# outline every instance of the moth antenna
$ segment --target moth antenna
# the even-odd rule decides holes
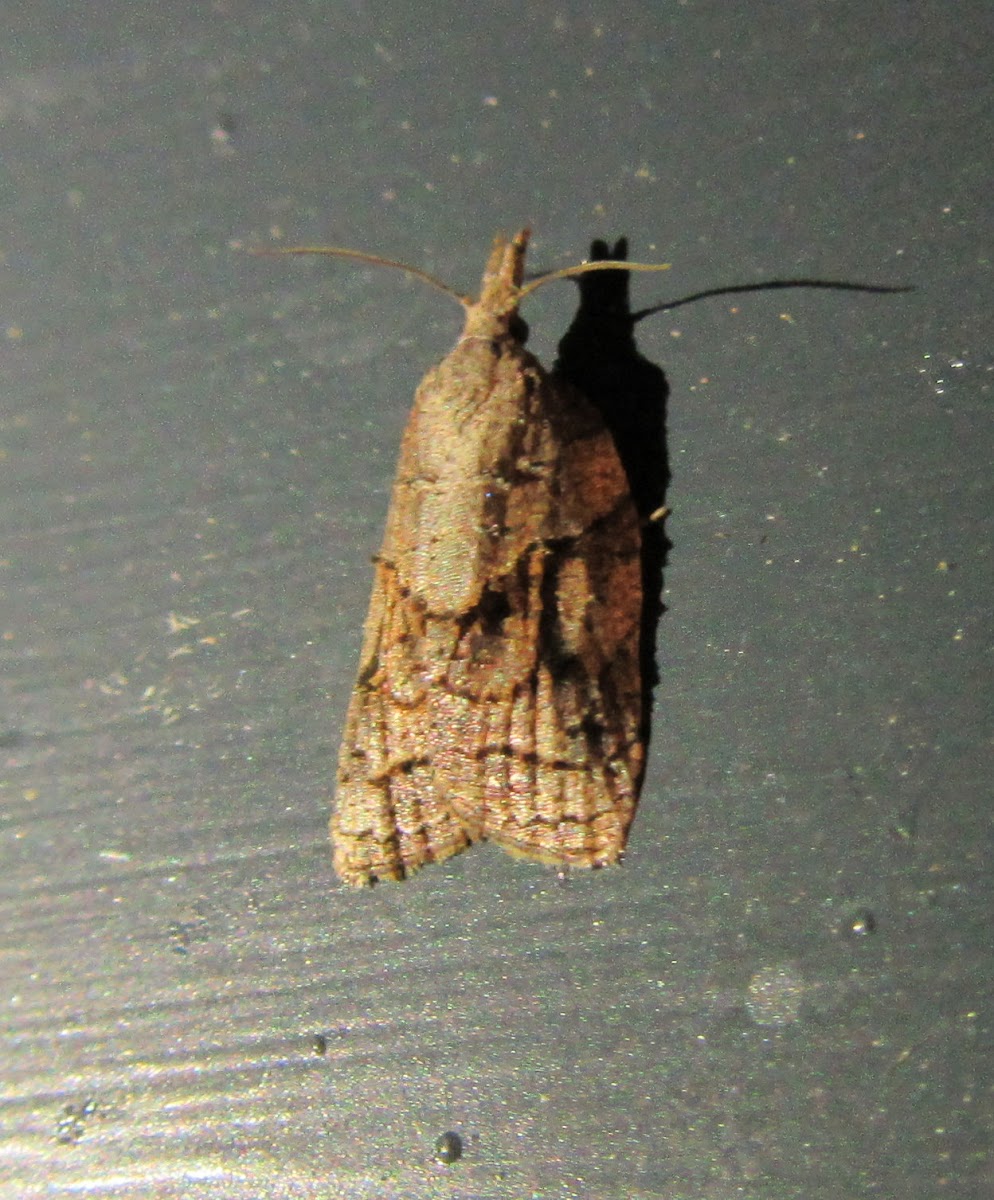
[[[454,299],[465,308],[473,302],[472,297],[461,294],[431,274],[415,266],[367,252],[336,246],[295,246],[291,247],[264,247],[254,248],[251,253],[260,256],[305,255],[321,255],[354,260],[372,265],[398,269],[428,284]]]
[[[670,270],[672,265],[668,263],[655,264],[612,260],[594,260],[544,274],[519,289],[519,298],[523,298],[547,283],[556,280],[569,278],[595,271],[608,270],[616,270],[650,272]]]

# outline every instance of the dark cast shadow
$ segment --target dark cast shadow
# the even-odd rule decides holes
[[[552,375],[567,380],[593,403],[613,436],[643,528],[642,563],[643,608],[640,635],[640,662],[642,686],[642,739],[648,744],[655,685],[659,678],[656,650],[657,628],[664,609],[662,598],[664,568],[669,545],[662,518],[670,475],[666,427],[666,412],[669,389],[664,371],[639,353],[633,333],[638,316],[630,311],[629,272],[606,270],[576,277],[580,298],[578,310],[559,344]],[[612,248],[601,239],[591,243],[590,260],[626,260],[628,241],[621,237]]]
[[[660,678],[657,654],[657,630],[665,607],[662,601],[666,560],[671,544],[662,526],[671,473],[667,441],[667,405],[670,390],[664,371],[639,353],[634,336],[635,325],[646,317],[711,297],[762,291],[802,288],[883,294],[910,292],[915,288],[807,278],[775,280],[714,288],[632,312],[629,297],[629,271],[604,270],[575,277],[581,298],[573,320],[560,342],[552,374],[571,383],[594,404],[614,439],[643,528],[642,553],[643,610],[640,637],[640,663],[643,693],[642,736],[648,746],[655,687]],[[602,240],[592,241],[589,259],[627,261],[628,240],[620,237],[612,247]]]

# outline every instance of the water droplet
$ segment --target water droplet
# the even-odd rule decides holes
[[[876,919],[872,911],[868,909],[860,909],[850,915],[847,921],[848,932],[853,936],[868,936],[876,931]]]
[[[454,1163],[462,1156],[463,1144],[461,1136],[453,1131],[448,1131],[440,1136],[435,1143],[434,1154],[436,1161],[448,1165]]]

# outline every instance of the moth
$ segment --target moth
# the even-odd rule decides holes
[[[595,270],[665,270],[667,265],[593,261],[524,282],[528,229],[495,239],[477,297],[462,296],[426,273],[391,260],[334,247],[294,247],[280,253],[325,253],[400,268],[457,298],[465,310],[465,325],[456,345],[419,385],[403,440],[365,627],[358,674],[350,702],[340,754],[331,831],[335,872],[350,886],[406,878],[419,867],[457,854],[475,841],[491,840],[518,856],[561,865],[599,867],[619,862],[634,815],[645,768],[640,649],[642,602],[640,519],[614,442],[598,411],[571,384],[546,372],[525,346],[527,328],[518,313],[522,298],[547,281]]]
[[[647,665],[651,659],[642,618],[660,611],[651,561],[663,543],[649,499],[663,491],[652,477],[652,441],[626,448],[627,474],[604,416],[561,373],[549,374],[525,347],[527,328],[518,311],[523,298],[548,281],[599,271],[664,271],[669,265],[617,262],[601,242],[596,259],[524,282],[528,229],[511,238],[496,237],[477,297],[463,296],[425,271],[379,256],[337,247],[294,247],[258,253],[332,255],[400,269],[457,299],[465,311],[464,329],[455,347],[420,383],[403,439],[360,655],[340,753],[331,830],[334,866],[343,882],[357,886],[405,878],[427,863],[444,860],[477,841],[492,840],[513,854],[562,866],[601,867],[620,861],[633,819],[645,769]],[[875,293],[907,292],[915,289],[816,279],[789,279],[720,287],[633,313],[615,288],[606,288],[606,313],[626,341],[638,320],[707,297],[783,288],[819,288]],[[582,326],[571,329],[571,358],[598,357]]]

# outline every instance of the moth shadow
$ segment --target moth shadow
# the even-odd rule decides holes
[[[665,608],[662,598],[666,560],[671,544],[666,535],[662,517],[671,476],[667,437],[667,405],[670,390],[664,371],[639,353],[633,332],[639,315],[632,313],[629,298],[629,271],[603,270],[576,277],[581,299],[573,320],[560,342],[552,374],[571,383],[595,405],[615,442],[642,525],[642,573],[643,603],[640,642],[643,739],[648,745],[655,688],[660,678],[657,657],[657,629]],[[591,244],[590,260],[627,260],[628,240],[621,237],[613,247],[598,239]]]

